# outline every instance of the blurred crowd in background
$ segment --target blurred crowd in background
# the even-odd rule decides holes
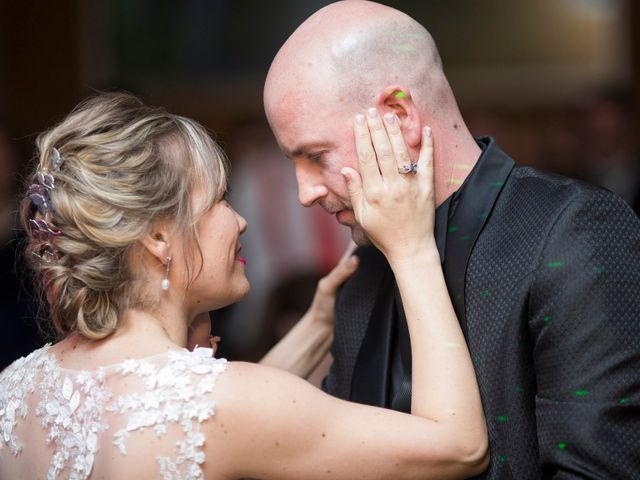
[[[307,210],[298,204],[293,166],[280,152],[265,121],[261,98],[262,84],[270,63],[281,44],[303,19],[330,1],[184,0],[64,0],[57,2],[0,0],[0,341],[0,368],[48,340],[40,327],[45,310],[38,304],[21,253],[22,231],[15,218],[19,201],[24,197],[25,177],[30,171],[36,134],[58,122],[77,102],[93,92],[123,89],[133,92],[147,102],[193,118],[208,127],[229,156],[232,167],[231,202],[250,224],[242,240],[252,292],[244,302],[213,313],[213,332],[223,338],[218,351],[229,359],[257,360],[307,309],[318,279],[334,265],[349,239],[348,231],[316,206]],[[638,110],[640,102],[640,4],[632,0],[446,0],[382,1],[413,16],[430,30],[440,48],[444,66],[471,132],[477,135],[490,135],[518,162],[598,184],[616,192],[640,213],[640,152]]]

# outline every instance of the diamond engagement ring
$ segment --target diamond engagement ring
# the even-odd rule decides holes
[[[416,163],[413,163],[404,165],[400,168],[398,168],[398,173],[403,174],[413,173],[416,174],[418,170],[418,164]]]

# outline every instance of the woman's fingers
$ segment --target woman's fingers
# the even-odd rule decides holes
[[[372,143],[367,121],[364,115],[358,113],[354,120],[354,129],[356,149],[361,179],[361,183],[366,187],[370,187],[374,188],[381,183],[381,177],[375,152]],[[353,179],[349,177],[348,183]]]
[[[395,155],[384,124],[382,118],[375,107],[367,109],[367,119],[371,140],[377,161],[382,177],[386,182],[397,180],[397,167]]]
[[[386,183],[393,183],[399,180],[398,172],[412,172],[412,162],[401,131],[398,119],[393,113],[389,112],[382,117],[375,108],[369,108],[365,117],[362,113],[356,116],[355,124],[356,144],[363,187],[366,191],[371,187],[375,190],[381,179]],[[366,117],[366,126],[364,121]]]
[[[221,337],[217,336],[210,335],[209,340],[210,346],[212,350],[212,354],[214,357],[217,350],[218,344],[221,340]]]
[[[363,206],[363,181],[360,174],[350,167],[345,167],[341,169],[341,173],[345,179],[350,200],[356,219],[359,220]],[[371,189],[371,182],[369,182],[369,186]]]
[[[411,169],[412,162],[401,131],[398,119],[394,113],[386,113],[384,116],[384,120],[385,126],[393,152],[395,163],[395,173],[406,171]]]
[[[339,261],[339,262],[343,262],[347,260],[353,253],[357,247],[357,246],[353,240],[350,240],[349,243]]]
[[[211,330],[211,321],[208,311],[203,313],[199,314],[194,318],[189,326],[188,330],[187,347],[191,350],[197,346],[203,346],[208,345],[209,341],[208,342]]]
[[[426,177],[432,184],[433,182],[433,157],[434,153],[432,132],[430,126],[424,126],[422,132],[422,143],[418,161],[418,171],[421,175]],[[433,191],[433,185],[430,187]]]
[[[326,322],[332,323],[334,318],[334,309],[336,293],[339,286],[347,280],[356,270],[360,259],[355,255],[350,254],[349,249],[333,270],[319,281],[310,310],[318,318],[322,319]]]
[[[343,258],[331,271],[331,272],[321,279],[318,285],[318,292],[325,295],[334,296],[339,286],[353,274],[357,268],[359,258],[355,255],[349,254],[348,256]]]

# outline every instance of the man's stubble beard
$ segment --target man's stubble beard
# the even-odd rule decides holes
[[[364,230],[360,225],[357,224],[351,227],[351,235],[353,240],[356,245],[360,247],[371,246],[372,242],[371,241]]]
[[[370,246],[372,243],[365,231],[358,223],[348,226],[351,230],[351,235],[354,242],[358,246]],[[325,199],[319,202],[320,205],[327,213],[332,215],[341,210],[352,210],[352,206],[346,202],[340,201],[329,201]]]

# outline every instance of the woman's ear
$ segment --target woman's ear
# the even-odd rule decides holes
[[[171,230],[167,221],[157,221],[154,222],[150,231],[140,239],[140,242],[146,251],[156,258],[162,264],[166,263],[168,255],[170,257],[170,242]]]
[[[400,122],[402,133],[408,147],[419,148],[421,141],[421,130],[422,126],[420,116],[417,108],[408,89],[399,85],[390,85],[381,90],[376,101],[376,108],[383,114],[389,112],[394,112]]]

